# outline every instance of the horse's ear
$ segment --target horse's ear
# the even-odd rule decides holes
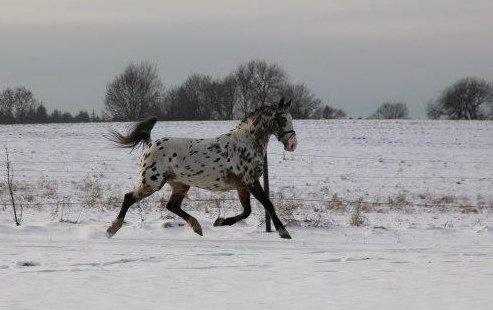
[[[278,104],[278,108],[280,109],[284,109],[285,105],[285,97],[282,97],[279,102]]]
[[[283,97],[280,101],[278,105],[278,109],[280,110],[284,110],[284,111],[288,110],[291,104],[291,100],[290,100],[287,102],[285,102],[285,98]]]

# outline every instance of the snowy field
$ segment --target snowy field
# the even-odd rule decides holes
[[[280,239],[276,234],[263,233],[262,228],[250,221],[231,227],[214,228],[211,220],[198,217],[204,229],[204,237],[197,236],[187,227],[162,228],[158,215],[141,224],[136,214],[130,214],[129,221],[113,239],[106,239],[103,228],[115,214],[107,212],[78,224],[58,223],[35,213],[26,214],[26,224],[18,229],[3,217],[0,227],[0,308],[5,309],[431,309],[491,309],[493,280],[493,217],[491,213],[460,215],[423,213],[418,215],[402,214],[370,214],[368,221],[379,226],[348,227],[343,216],[334,216],[334,224],[328,229],[289,227],[293,240]]]
[[[398,197],[417,204],[432,204],[442,200],[454,205],[489,205],[493,197],[492,191],[493,179],[493,122],[419,121],[391,121],[338,120],[334,121],[294,121],[299,143],[298,149],[293,153],[283,152],[282,145],[272,138],[269,147],[269,161],[271,190],[275,198],[281,196],[286,199],[317,200],[331,200],[335,195],[348,201],[386,202],[390,199]],[[127,124],[63,124],[49,125],[0,126],[0,141],[9,148],[20,189],[28,192],[25,203],[40,204],[62,200],[73,203],[80,202],[81,184],[90,180],[100,182],[104,185],[103,196],[120,198],[124,193],[132,189],[138,172],[137,160],[140,151],[129,152],[115,147],[102,136],[109,125],[123,130]],[[152,133],[154,138],[165,136],[182,137],[212,137],[232,129],[237,122],[158,122]],[[210,194],[205,191],[191,190],[189,194],[190,198],[228,198],[236,196]],[[168,196],[169,191],[166,186],[154,199]],[[1,191],[0,202],[5,203],[8,197]],[[0,164],[4,164],[5,153],[1,151]]]
[[[124,192],[131,190],[137,175],[137,152],[131,153],[114,147],[101,136],[109,125],[122,129],[126,124],[91,124],[0,126],[0,140],[8,147],[13,166],[17,202],[24,206],[22,227],[14,227],[5,183],[0,184],[0,309],[180,309],[491,309],[493,301],[493,145],[493,122],[343,120],[339,121],[295,121],[299,144],[295,153],[284,153],[280,144],[273,138],[269,147],[269,162],[272,197],[293,238],[289,241],[263,231],[262,208],[254,202],[252,217],[231,227],[212,227],[217,215],[234,215],[240,209],[233,195],[191,190],[183,206],[200,220],[205,236],[200,237],[159,207],[159,200],[168,198],[167,188],[129,211],[126,223],[114,238],[108,240],[103,232],[115,217]],[[235,122],[158,122],[152,136],[212,137],[233,127]],[[5,157],[2,153],[0,168],[4,179]]]

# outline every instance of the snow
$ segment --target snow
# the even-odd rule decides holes
[[[8,222],[9,218],[2,216],[0,227],[0,276],[0,309],[105,309],[122,307],[126,309],[383,309],[490,309],[493,298],[490,291],[493,284],[493,218],[491,214],[458,215],[444,214],[438,215],[374,214],[368,226],[355,228],[344,225],[345,217],[336,218],[331,229],[322,229],[291,227],[292,240],[281,239],[274,233],[264,233],[261,227],[249,222],[226,228],[212,227],[212,220],[200,219],[204,229],[204,238],[194,234],[187,226],[163,227],[158,215],[142,224],[135,214],[128,216],[132,220],[112,239],[105,238],[103,229],[110,213],[94,213],[92,219],[78,224],[47,222],[42,211],[29,214],[31,221],[18,228]]]
[[[274,196],[295,199],[328,200],[335,194],[347,200],[388,201],[389,197],[400,195],[415,203],[426,203],[453,195],[454,204],[489,204],[493,199],[493,121],[422,121],[326,120],[320,121],[304,120],[293,122],[300,144],[294,153],[284,152],[281,144],[272,137],[269,149],[270,185]],[[64,124],[0,126],[0,138],[9,149],[16,173],[16,180],[34,183],[41,179],[57,182],[57,198],[76,202],[81,189],[75,185],[88,176],[99,179],[103,184],[111,187],[117,197],[132,189],[137,179],[139,151],[129,152],[116,147],[103,137],[108,126],[123,130],[128,124],[116,123],[112,124]],[[158,122],[151,135],[155,139],[163,136],[182,137],[213,137],[234,127],[237,121],[221,121],[217,122]],[[188,196],[198,198],[219,197],[224,198],[237,196],[217,195],[193,188]],[[170,190],[166,187],[154,197],[167,197]],[[5,203],[8,197],[0,194],[0,201]],[[0,160],[3,165],[3,151]]]
[[[280,239],[276,233],[264,233],[262,224],[263,210],[254,202],[251,217],[231,227],[212,227],[215,217],[234,215],[240,210],[238,201],[203,201],[202,198],[230,198],[236,195],[219,195],[193,189],[183,206],[200,221],[205,234],[202,238],[158,207],[157,201],[170,195],[166,188],[142,205],[131,208],[122,229],[111,239],[106,239],[105,230],[118,213],[110,202],[113,197],[120,203],[123,193],[132,188],[137,176],[137,152],[131,153],[114,147],[101,136],[108,125],[122,130],[127,124],[65,124],[0,126],[0,139],[8,147],[13,163],[17,202],[25,206],[22,227],[14,226],[5,185],[0,182],[0,309],[182,309],[490,309],[493,302],[493,207],[493,122],[340,120],[336,121],[295,121],[299,145],[295,153],[284,153],[280,144],[272,138],[269,148],[269,160],[271,192],[283,221],[292,216],[288,228],[293,240]],[[232,128],[235,122],[158,122],[152,136],[211,137]],[[362,227],[349,225],[357,199],[370,202],[387,202],[381,209],[367,208],[362,210]],[[342,209],[326,203],[335,196],[343,200]],[[289,214],[289,199],[296,199],[295,211]]]

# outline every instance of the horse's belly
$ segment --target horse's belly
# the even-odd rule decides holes
[[[227,184],[210,185],[208,184],[198,184],[200,185],[195,185],[195,187],[200,188],[206,190],[217,192],[221,192],[228,191],[236,189],[236,188]]]
[[[180,182],[190,186],[212,191],[229,191],[237,188],[232,184],[224,182],[223,179],[218,176],[216,177],[204,178],[200,178],[192,176],[188,177],[189,176],[180,176],[175,179]]]

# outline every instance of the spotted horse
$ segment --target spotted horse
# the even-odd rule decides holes
[[[236,190],[244,212],[235,216],[216,219],[214,226],[233,225],[251,214],[250,193],[260,202],[273,220],[274,225],[281,238],[291,239],[290,235],[278,217],[271,201],[258,180],[263,175],[263,162],[270,136],[274,134],[283,145],[286,151],[294,151],[297,145],[296,133],[293,129],[292,117],[288,111],[291,101],[285,102],[284,97],[278,104],[259,108],[228,133],[209,139],[173,138],[165,137],[151,142],[150,133],[156,122],[156,117],[136,124],[127,135],[111,131],[112,140],[123,147],[133,148],[142,143],[144,147],[140,160],[140,174],[134,190],[126,194],[120,211],[116,219],[107,230],[107,236],[111,237],[121,228],[126,214],[130,206],[159,190],[167,183],[172,187],[172,193],[166,208],[186,221],[196,233],[202,236],[202,228],[195,218],[181,209],[181,204],[188,190],[192,186],[213,191],[225,191]]]

